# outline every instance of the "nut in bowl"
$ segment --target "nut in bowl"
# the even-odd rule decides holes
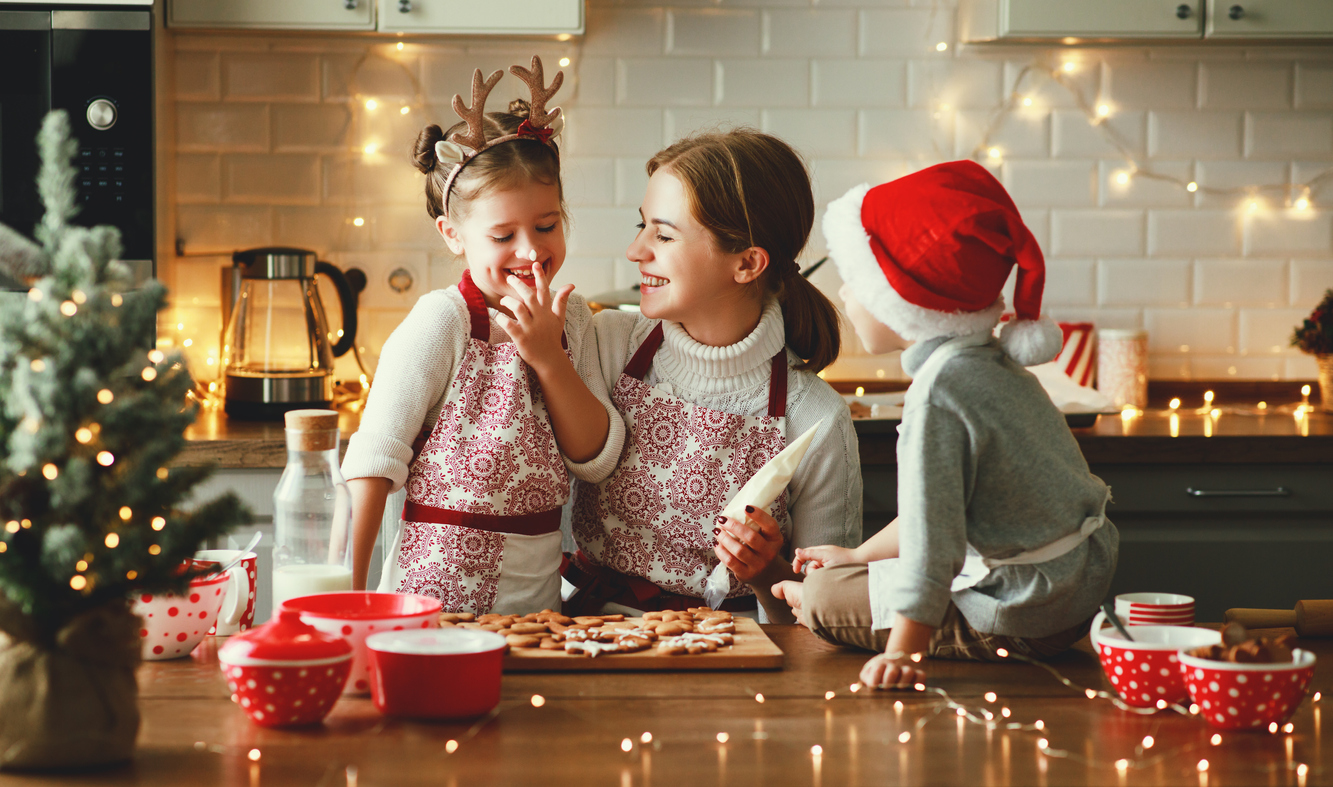
[[[349,694],[364,694],[370,692],[370,673],[365,641],[367,636],[382,632],[437,628],[442,605],[438,600],[420,595],[359,591],[348,591],[316,594],[289,599],[282,603],[282,609],[292,609],[299,612],[302,621],[326,633],[345,638],[353,649],[353,660],[345,691]]]
[[[1108,680],[1127,705],[1144,708],[1155,707],[1160,700],[1173,704],[1182,702],[1188,697],[1178,651],[1219,643],[1221,634],[1213,630],[1181,626],[1127,626],[1133,641],[1127,640],[1114,629],[1101,630],[1106,615],[1100,611],[1093,621],[1090,638]]]
[[[1284,724],[1294,713],[1301,703],[1313,674],[1316,660],[1315,655],[1307,650],[1295,649],[1290,663],[1238,663],[1202,658],[1182,652],[1179,657],[1185,672],[1185,679],[1191,699],[1200,706],[1200,713],[1212,726],[1224,729],[1267,730],[1271,723]]]
[[[501,676],[506,638],[490,631],[455,628],[377,633],[366,638],[366,647],[369,655],[372,699],[376,708],[387,715],[426,719],[456,719],[480,716],[494,709],[500,698]]]

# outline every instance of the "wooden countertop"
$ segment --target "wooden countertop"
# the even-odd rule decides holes
[[[799,626],[769,626],[765,629],[787,654],[785,670],[769,672],[506,674],[497,714],[473,723],[423,723],[385,719],[367,699],[341,699],[324,725],[295,731],[256,728],[228,698],[211,637],[188,659],[144,663],[139,672],[143,723],[133,764],[91,774],[0,775],[0,786],[89,784],[132,785],[460,785],[500,783],[602,785],[928,784],[933,785],[1312,785],[1333,783],[1322,762],[1324,735],[1320,704],[1308,700],[1296,711],[1294,734],[1222,733],[1222,746],[1209,745],[1214,730],[1199,719],[1167,711],[1145,716],[1122,712],[1104,700],[1087,700],[1081,687],[1107,687],[1087,643],[1054,665],[1080,688],[1067,688],[1032,665],[930,661],[930,682],[977,715],[1010,707],[1014,722],[1044,722],[1045,732],[992,729],[960,719],[935,693],[849,691],[867,654],[828,646]],[[1318,669],[1310,689],[1333,697],[1333,671]],[[1323,660],[1333,658],[1333,640],[1303,642]],[[1039,754],[1037,740],[1043,737],[1068,758]],[[1122,776],[1114,765],[1121,758],[1133,764]],[[1210,761],[1206,778],[1196,770],[1201,757]],[[1147,734],[1156,740],[1150,751],[1138,748]],[[1309,774],[1298,782],[1295,768],[1305,763]],[[452,755],[444,748],[451,739],[460,744]],[[543,707],[532,706],[535,693],[545,698]]]
[[[1142,464],[1329,463],[1333,463],[1333,414],[1313,411],[1298,420],[1290,414],[1247,415],[1226,408],[1217,418],[1178,410],[1174,434],[1170,410],[1147,410],[1135,417],[1100,416],[1095,426],[1072,430],[1090,464]],[[230,421],[220,407],[203,408],[197,421],[186,430],[187,446],[173,464],[192,465],[214,463],[224,468],[276,469],[285,466],[286,454],[283,423]],[[854,423],[859,437],[861,462],[867,466],[896,464],[896,421],[859,420]],[[359,426],[360,412],[340,411],[341,449],[345,451],[348,438]]]

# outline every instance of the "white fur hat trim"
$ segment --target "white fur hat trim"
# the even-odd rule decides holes
[[[1005,353],[1022,366],[1033,366],[1048,362],[1057,358],[1063,346],[1063,333],[1057,324],[1048,316],[1043,316],[1037,320],[1010,320],[1001,327],[999,338],[1001,347]]]

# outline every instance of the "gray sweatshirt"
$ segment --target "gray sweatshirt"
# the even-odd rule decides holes
[[[920,623],[939,626],[951,599],[976,631],[1013,636],[1040,638],[1068,629],[1092,616],[1105,596],[1116,567],[1119,536],[1109,521],[1071,552],[1042,564],[997,566],[979,585],[951,593],[951,583],[961,570],[969,542],[985,558],[1006,558],[1047,544],[1078,529],[1085,518],[1101,513],[1109,488],[1090,471],[1064,419],[1035,377],[1005,355],[994,340],[965,350],[942,367],[924,403],[905,407],[897,444],[900,559],[888,584],[889,607]],[[902,354],[903,369],[913,375],[948,337],[939,337],[913,345]]]

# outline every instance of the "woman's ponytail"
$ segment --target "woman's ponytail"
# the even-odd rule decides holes
[[[817,372],[828,366],[838,357],[841,347],[841,337],[839,315],[835,306],[816,286],[797,272],[783,277],[777,296],[783,311],[787,346],[805,361],[795,368]]]

